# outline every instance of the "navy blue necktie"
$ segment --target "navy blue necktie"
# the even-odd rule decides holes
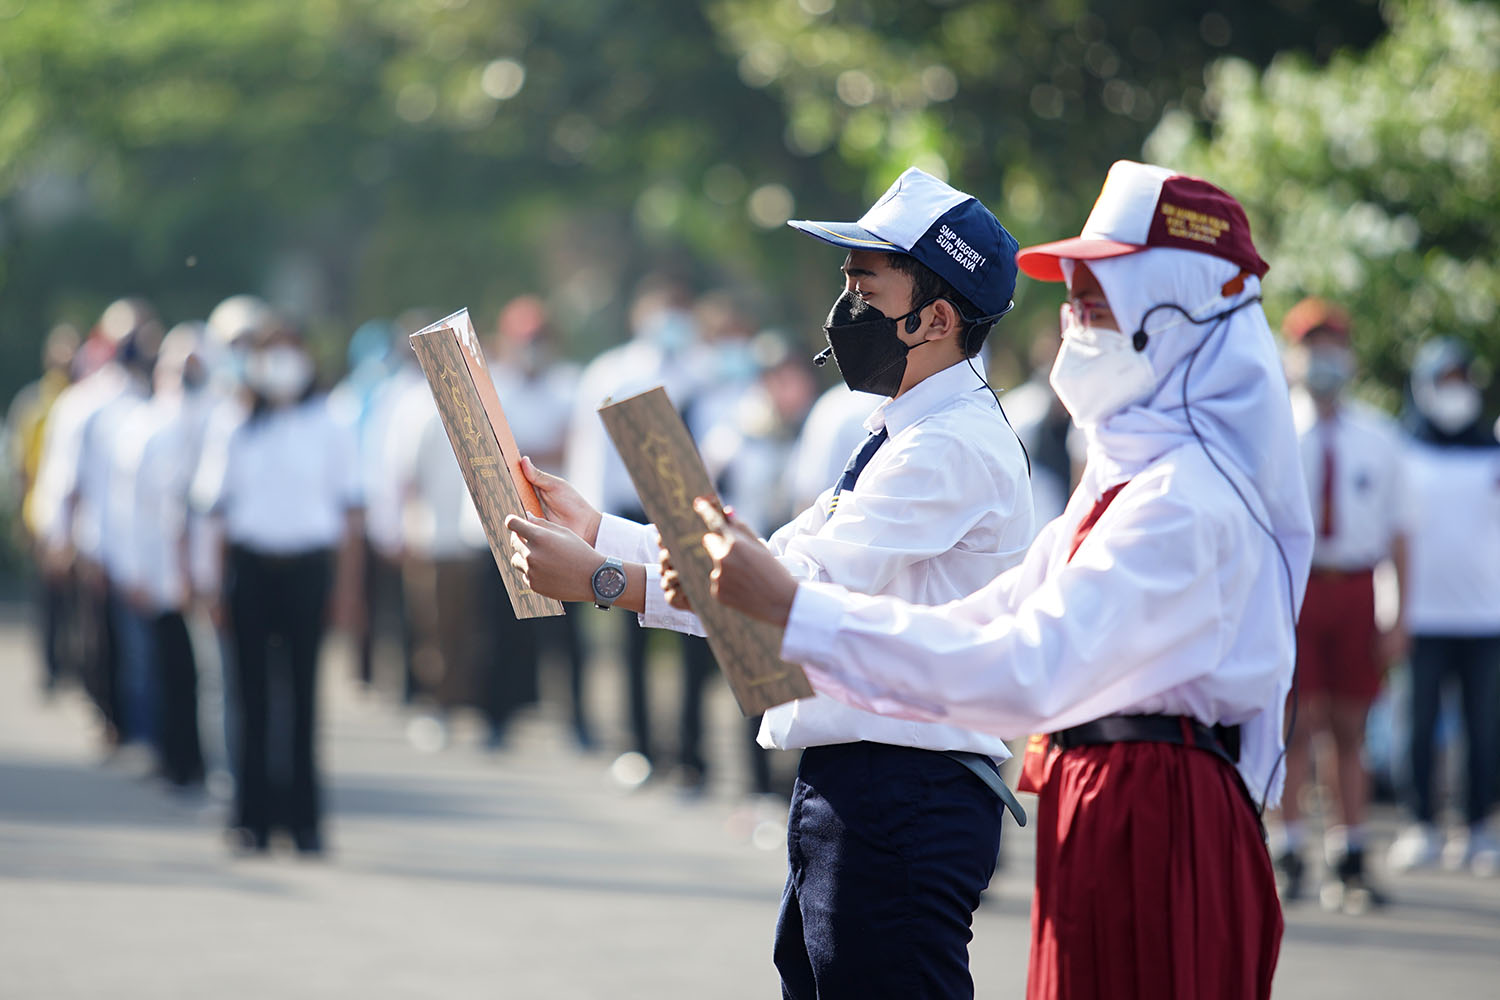
[[[885,427],[878,432],[870,434],[849,460],[836,485],[830,507],[830,515],[836,509],[839,496],[844,490],[852,488],[858,480],[859,476],[877,450],[888,439],[888,432]]]

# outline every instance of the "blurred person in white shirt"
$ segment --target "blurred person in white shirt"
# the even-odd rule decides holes
[[[1399,430],[1394,421],[1345,392],[1356,372],[1349,317],[1342,308],[1319,298],[1307,298],[1292,308],[1282,322],[1302,462],[1317,534],[1309,580],[1297,632],[1296,724],[1287,749],[1287,788],[1282,807],[1283,842],[1276,861],[1283,900],[1300,898],[1306,863],[1301,854],[1305,837],[1302,801],[1317,738],[1331,738],[1333,753],[1320,760],[1316,771],[1333,794],[1338,820],[1324,832],[1328,875],[1319,895],[1325,908],[1357,911],[1383,901],[1383,894],[1371,884],[1365,864],[1365,822],[1370,781],[1364,762],[1366,721],[1389,665],[1405,659],[1404,605],[1392,629],[1383,636],[1376,622],[1374,569],[1384,561],[1393,564],[1399,591],[1405,586],[1410,503]]]
[[[315,383],[315,369],[298,330],[282,322],[254,342],[245,363],[245,384],[251,396],[247,415],[219,444],[224,453],[204,456],[193,486],[193,501],[218,519],[226,549],[220,602],[234,650],[239,761],[231,826],[232,846],[240,851],[265,852],[274,829],[287,830],[299,852],[310,856],[323,850],[323,806],[316,760],[318,655],[328,619],[342,626],[358,616],[363,502],[354,429],[335,415]],[[270,765],[273,752],[280,759],[284,750],[290,761],[289,781],[281,782]],[[271,698],[276,677],[289,697]],[[272,750],[272,736],[290,744]]]
[[[695,396],[706,372],[691,309],[692,299],[686,286],[670,278],[649,275],[637,288],[630,310],[630,340],[600,354],[584,368],[579,380],[566,448],[565,476],[589,502],[610,513],[638,521],[645,517],[624,464],[604,428],[597,409],[607,399],[620,400],[661,385],[679,409]],[[621,647],[626,673],[626,716],[628,747],[610,771],[625,785],[637,785],[651,776],[657,749],[653,742],[646,653],[648,633],[627,615],[619,619]],[[680,664],[681,644],[674,641],[670,650]]]
[[[112,747],[145,737],[141,702],[131,699],[128,714],[121,673],[120,593],[111,588],[105,565],[105,520],[112,466],[112,443],[118,428],[118,417],[144,400],[149,388],[148,373],[163,330],[154,310],[141,299],[121,299],[108,306],[80,353],[86,365],[92,357],[99,366],[60,394],[46,433],[35,493],[37,522],[46,563],[74,574],[85,686],[102,716],[106,744]]]
[[[1481,376],[1472,350],[1453,338],[1435,337],[1421,344],[1413,359],[1406,422],[1406,464],[1413,494],[1407,622],[1412,635],[1408,799],[1414,823],[1394,842],[1388,859],[1400,872],[1442,860],[1448,867],[1492,875],[1500,871],[1500,844],[1485,826],[1494,799],[1500,731],[1500,443],[1484,412]],[[1445,686],[1455,683],[1459,689],[1465,749],[1462,826],[1444,847],[1434,786],[1436,724]]]
[[[411,699],[422,712],[408,726],[408,736],[419,750],[438,750],[447,744],[450,714],[462,706],[476,704],[481,694],[476,668],[480,628],[474,628],[476,569],[482,573],[490,557],[486,539],[426,381],[410,384],[391,404],[381,463],[399,504],[401,589],[409,638],[412,682]]]
[[[19,484],[20,527],[38,571],[36,599],[38,628],[44,669],[43,689],[50,694],[66,676],[75,675],[77,667],[68,637],[71,628],[69,573],[48,564],[41,542],[38,522],[36,485],[47,429],[56,402],[75,379],[74,364],[79,347],[78,330],[66,323],[54,326],[45,340],[42,355],[42,376],[19,391],[7,411],[6,426],[11,461]]]
[[[160,775],[180,792],[200,789],[206,775],[198,717],[198,673],[185,615],[191,596],[188,561],[188,498],[210,400],[205,388],[209,373],[202,357],[203,323],[183,323],[173,328],[163,340],[153,375],[154,392],[150,402],[136,411],[121,430],[121,438],[134,444],[133,475],[120,479],[119,491],[130,506],[130,532],[121,575],[132,605],[150,624],[153,642]]]
[[[799,512],[790,497],[799,432],[816,398],[816,385],[805,357],[794,353],[785,335],[768,329],[754,336],[749,350],[759,372],[755,384],[739,398],[732,414],[701,441],[700,452],[718,493],[757,534],[766,537]],[[762,715],[745,718],[751,796],[764,797],[774,794],[769,751],[758,744]],[[775,807],[765,798],[751,802],[752,819]],[[847,396],[855,395],[842,385],[838,388]]]
[[[238,757],[233,645],[224,625],[218,600],[223,573],[221,524],[194,497],[198,482],[217,483],[224,472],[217,464],[225,457],[225,441],[247,414],[250,394],[245,384],[246,363],[252,344],[269,333],[278,321],[268,304],[256,296],[242,293],[225,298],[209,313],[199,350],[209,374],[201,403],[182,411],[182,418],[199,421],[194,433],[198,441],[189,490],[187,569],[192,598],[186,618],[198,676],[200,731],[209,791],[222,800],[232,796]]]
[[[414,360],[405,333],[388,319],[376,318],[361,323],[352,334],[346,350],[347,373],[329,394],[330,402],[342,419],[354,425],[359,445],[361,475],[366,498],[364,578],[362,590],[366,604],[358,644],[356,669],[358,680],[367,688],[375,686],[377,650],[385,642],[404,643],[402,604],[400,599],[399,544],[394,533],[386,474],[384,437],[391,399],[388,392],[398,379],[409,387]]]
[[[487,349],[489,370],[519,450],[548,472],[561,472],[567,462],[567,449],[581,373],[579,366],[561,356],[561,335],[544,300],[528,293],[512,299],[499,312]],[[540,695],[539,666],[550,658],[561,660],[567,674],[568,717],[572,738],[579,749],[591,750],[596,742],[588,711],[586,679],[587,662],[578,613],[517,621],[511,613],[501,578],[487,550],[479,565],[483,607],[499,609],[487,618],[485,661],[481,664],[482,700],[492,725],[492,740],[503,741],[510,717],[519,707],[536,701]]]

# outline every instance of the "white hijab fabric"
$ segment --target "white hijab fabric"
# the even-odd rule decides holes
[[[1249,303],[1221,320],[1193,325],[1173,308],[1152,311],[1145,328],[1150,337],[1146,351],[1159,380],[1153,396],[1083,430],[1089,447],[1083,486],[1097,493],[1129,479],[1175,448],[1197,443],[1183,406],[1185,379],[1192,421],[1208,450],[1249,502],[1254,517],[1270,528],[1288,563],[1295,607],[1301,607],[1315,537],[1285,377],[1271,331],[1259,303]],[[1239,274],[1237,265],[1210,255],[1173,248],[1152,248],[1134,254],[1089,262],[1122,332],[1130,336],[1153,305],[1175,303],[1202,320],[1260,295],[1259,279],[1247,275],[1242,291],[1225,298],[1220,289]],[[1276,702],[1245,726],[1240,768],[1258,799],[1269,788],[1268,805],[1281,796],[1282,708],[1291,677],[1291,670]],[[1275,587],[1263,600],[1279,604],[1285,600],[1282,568],[1273,551],[1274,566],[1260,577]]]

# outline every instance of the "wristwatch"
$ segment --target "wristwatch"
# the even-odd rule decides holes
[[[602,610],[609,610],[625,591],[627,580],[622,561],[614,557],[608,557],[594,572],[590,581],[595,600],[596,607]]]

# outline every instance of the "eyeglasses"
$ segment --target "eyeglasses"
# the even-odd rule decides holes
[[[1106,304],[1090,303],[1080,299],[1069,299],[1060,306],[1060,329],[1064,333],[1075,327],[1091,327],[1096,325],[1099,320],[1113,321],[1113,312]]]

